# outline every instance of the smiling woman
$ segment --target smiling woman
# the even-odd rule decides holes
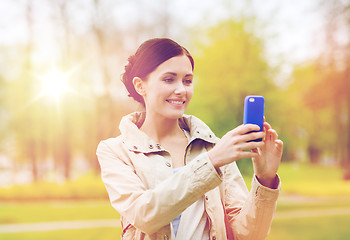
[[[186,49],[171,39],[163,38],[156,38],[145,41],[128,60],[122,79],[130,95],[144,107],[143,111],[132,113],[122,118],[119,129],[121,134],[117,137],[101,141],[96,152],[101,168],[101,174],[113,207],[120,213],[123,228],[122,239],[241,239],[266,239],[276,207],[276,203],[280,188],[280,180],[276,173],[281,160],[283,143],[268,123],[264,121],[264,132],[251,132],[260,129],[258,125],[248,124],[239,126],[225,134],[222,139],[217,138],[206,124],[194,116],[184,114],[187,107],[193,96],[193,80],[194,60]],[[252,180],[251,192],[249,192],[235,162],[245,158],[252,158],[255,174]],[[265,139],[259,142],[251,141],[259,138]]]

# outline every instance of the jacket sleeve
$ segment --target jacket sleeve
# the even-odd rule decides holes
[[[225,193],[225,200],[224,202],[229,231],[232,235],[228,239],[243,240],[261,240],[265,239],[269,233],[272,221],[276,208],[278,196],[281,188],[279,179],[279,185],[277,189],[271,189],[264,186],[259,183],[255,175],[253,177],[251,191],[248,192],[245,184],[236,164],[234,163],[229,166],[225,171],[224,177]]]
[[[194,159],[179,172],[170,176],[152,189],[147,189],[137,174],[132,164],[126,159],[126,155],[121,156],[104,141],[99,144],[97,151],[98,158],[101,168],[102,179],[107,190],[112,205],[123,217],[126,221],[147,234],[151,234],[169,223],[178,215],[189,206],[200,198],[203,194],[219,185],[222,181],[222,179],[213,166],[210,161],[207,153],[201,154]]]

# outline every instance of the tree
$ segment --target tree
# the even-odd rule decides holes
[[[271,119],[273,123],[277,126],[278,120],[273,120],[275,105],[278,104],[276,88],[271,79],[271,70],[264,56],[263,40],[259,38],[252,32],[248,31],[247,22],[241,21],[227,20],[207,30],[206,34],[201,34],[198,41],[195,44],[195,65],[194,96],[188,110],[192,114],[197,116],[207,123],[216,134],[220,137],[230,130],[243,123],[243,108],[245,95],[261,95],[265,96],[267,109],[265,113],[267,119]],[[238,161],[238,165],[243,173],[249,174],[253,171],[252,166],[250,161]]]
[[[335,110],[334,115],[334,124],[338,127],[336,128],[337,136],[337,144],[336,153],[342,165],[350,169],[350,1],[322,1],[326,18],[325,35],[324,39],[326,48],[325,50],[325,54],[320,57],[320,61],[323,68],[324,76],[323,81],[317,85],[317,89],[327,89],[327,93],[324,92],[325,99],[324,97],[325,106],[333,108]]]
[[[350,89],[350,53],[350,41],[348,40],[350,36],[350,19],[349,15],[350,11],[350,5],[345,1],[321,1],[321,8],[324,12],[326,21],[324,26],[323,39],[324,50],[316,59],[296,66],[292,77],[293,82],[289,87],[287,91],[287,96],[294,99],[295,113],[298,108],[299,113],[294,120],[294,124],[299,127],[304,136],[301,137],[306,140],[303,144],[312,163],[316,163],[320,162],[321,158],[327,156],[335,159],[335,162],[340,163],[345,166],[350,165]],[[297,134],[293,134],[298,139],[302,139]]]
[[[275,88],[269,76],[269,66],[264,58],[263,45],[263,41],[247,30],[245,22],[241,21],[228,20],[227,22],[221,23],[210,29],[206,35],[201,35],[196,51],[195,82],[195,89],[194,96],[189,111],[199,116],[211,126],[218,135],[222,135],[243,122],[243,101],[245,96],[254,94],[259,95],[263,95],[274,90]],[[268,98],[266,105],[271,104]]]

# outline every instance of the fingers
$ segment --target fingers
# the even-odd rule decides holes
[[[248,150],[252,150],[254,153],[253,149],[254,150],[258,148],[263,147],[265,143],[261,141],[259,142],[245,142],[241,144],[238,146],[237,147],[238,150],[242,150],[243,151]]]
[[[259,142],[250,142],[242,144],[241,146],[237,148],[237,159],[248,158],[255,158],[259,156],[259,153],[258,148],[259,148],[263,147],[265,143],[261,141]],[[247,151],[247,150],[251,150],[252,151]]]
[[[264,129],[266,132],[270,129],[272,129],[271,125],[267,122],[264,122],[263,125]]]
[[[273,142],[275,142],[276,150],[280,152],[284,151],[283,150],[283,141],[279,139],[278,139]]]
[[[253,141],[259,139],[264,139],[266,134],[264,133],[266,132],[252,132],[250,133],[249,133],[242,135],[241,140],[245,142]]]
[[[260,131],[260,127],[258,125],[254,124],[244,124],[243,126],[243,124],[230,131],[233,135],[237,134],[242,135],[252,131]]]
[[[264,126],[264,130],[266,133],[266,139],[267,141],[271,141],[274,142],[277,138],[278,140],[278,135],[276,131],[273,129],[272,129],[271,125],[267,122],[265,121],[263,125]]]
[[[258,157],[258,153],[256,152],[251,152],[245,151],[243,152],[239,155],[239,159],[248,158],[254,158]]]
[[[224,138],[233,144],[239,144],[242,142],[246,142],[253,141],[259,139],[264,139],[266,133],[262,131],[259,131],[260,127],[258,125],[252,124],[248,124],[244,125],[241,125],[227,133],[223,138]]]
[[[257,142],[250,142],[242,141],[243,135],[239,135],[234,137],[228,136],[224,136],[214,147],[214,148],[209,151],[209,156],[212,162],[215,167],[219,167],[240,159],[245,158],[255,158],[259,156],[259,153],[255,151],[248,151],[246,150],[256,149],[261,147],[265,144],[263,141]]]
[[[276,131],[273,129],[269,129],[266,134],[266,141],[271,141],[272,143],[276,141],[278,139],[278,135]]]

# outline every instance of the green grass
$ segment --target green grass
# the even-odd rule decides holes
[[[0,213],[2,224],[7,223],[39,222],[50,221],[92,219],[119,218],[119,216],[107,201],[79,201],[75,202],[69,201],[58,202],[18,203],[13,203],[1,204]],[[346,236],[350,236],[350,228],[347,226],[350,221],[350,215],[328,216],[299,218],[281,219],[276,218],[273,223],[268,240],[283,240],[296,239],[300,240],[343,239],[347,239]],[[16,239],[20,240],[71,239],[84,239],[115,240],[120,239],[121,232],[121,228],[97,228],[93,229],[69,230],[54,231],[0,234],[0,240],[9,240]],[[329,197],[298,197],[282,196],[279,201],[277,211],[286,213],[303,210],[307,211],[340,208],[350,208],[350,203],[349,198]],[[12,219],[10,222],[3,221],[7,219]]]
[[[114,218],[120,219],[120,215],[113,209],[108,201],[64,201],[58,202],[36,202],[22,203],[18,202],[10,203],[0,203],[0,224],[35,222],[60,221],[75,220],[107,219]]]
[[[69,240],[73,239],[82,240],[116,240],[121,239],[121,228],[97,228],[93,229],[71,230],[52,231],[42,232],[15,233],[5,234],[0,234],[0,240],[65,240],[65,239]]]
[[[281,179],[282,185],[282,193],[289,194],[301,195],[306,196],[350,196],[350,181],[344,181],[342,178],[344,173],[342,169],[338,167],[334,166],[322,166],[318,165],[304,164],[282,163],[279,168],[278,173]],[[247,174],[243,176],[248,187],[250,187],[252,175],[251,174]]]
[[[302,165],[282,164],[278,172],[282,180],[283,191],[292,194],[296,194],[314,196],[350,196],[350,181],[345,181],[342,179],[343,173],[342,169],[338,167],[332,166],[318,166],[306,164]]]
[[[303,240],[324,240],[328,239],[335,240],[342,240],[349,239],[350,233],[349,222],[350,224],[350,216],[329,216],[325,217],[314,217],[298,219],[286,219],[274,220],[268,240],[296,240],[294,239]]]
[[[20,187],[12,187],[5,193],[1,189],[0,194],[6,201],[0,201],[0,224],[81,220],[106,219],[120,218],[119,214],[112,208],[109,202],[105,197],[106,193],[103,185],[98,177],[90,175],[81,179],[61,185],[46,183],[42,183]],[[345,208],[350,209],[350,182],[343,181],[341,169],[334,167],[314,166],[305,164],[297,165],[283,163],[278,171],[282,182],[282,192],[278,202],[277,212],[285,214],[297,211],[319,211],[337,208]],[[296,239],[301,240],[348,239],[350,235],[350,229],[348,225],[350,221],[350,215],[334,215],[327,216],[296,218],[278,218],[274,219],[268,240],[283,240]],[[120,240],[121,228],[95,228],[93,229],[69,230],[0,234],[0,240],[28,240],[33,239],[37,240],[76,239],[88,240],[92,239],[107,240]],[[90,200],[67,201],[61,199],[80,199],[85,197]],[[36,199],[52,199],[56,201],[32,201]],[[246,181],[250,186],[251,176],[245,176]],[[9,201],[19,197],[18,201]],[[97,198],[102,200],[91,200]],[[29,198],[31,201],[24,201]]]
[[[286,195],[285,197],[282,193],[282,195],[278,201],[277,210],[278,212],[301,210],[318,210],[334,208],[350,208],[350,197],[312,197],[294,196],[290,196]]]
[[[273,222],[268,240],[290,240],[294,239],[303,240],[321,240],[325,239],[340,240],[349,239],[350,233],[350,229],[348,225],[350,222],[350,215],[338,215],[334,214],[334,215],[312,217],[314,216],[283,218],[276,218]],[[331,196],[323,197],[315,196],[311,197],[282,195],[278,202],[277,213],[283,213],[283,214],[296,212],[294,211],[317,212],[322,213],[323,210],[344,209],[342,208],[350,209],[350,197],[341,197]]]
[[[325,239],[340,240],[348,239],[350,235],[350,230],[347,223],[350,223],[350,216],[334,216],[330,217],[323,217],[299,219],[277,220],[273,222],[270,234],[267,240],[321,240]],[[91,240],[99,239],[100,240],[116,240],[121,239],[121,228],[97,228],[95,229],[69,230],[60,231],[38,232],[7,234],[0,234],[0,240],[59,240],[68,239]]]

